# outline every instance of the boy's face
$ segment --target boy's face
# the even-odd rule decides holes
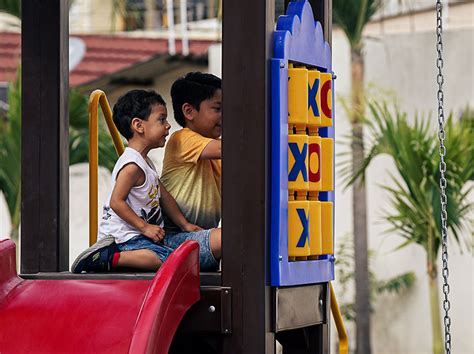
[[[192,119],[187,121],[187,126],[193,130],[206,137],[216,139],[220,137],[222,133],[222,116],[221,112],[222,100],[222,92],[219,88],[210,99],[202,101],[198,110],[194,108],[192,110]]]
[[[167,110],[165,106],[157,104],[153,104],[150,114],[147,121],[142,121],[143,127],[144,138],[147,140],[147,144],[152,148],[156,148],[164,146],[166,142],[166,138],[169,134],[169,130],[171,127],[167,120]]]

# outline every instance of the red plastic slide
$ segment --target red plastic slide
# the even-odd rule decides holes
[[[167,353],[176,330],[186,311],[200,299],[198,245],[195,241],[186,241],[171,255],[152,280],[23,280],[17,276],[15,264],[15,244],[8,240],[0,241],[0,353],[27,353],[31,352],[54,353]]]

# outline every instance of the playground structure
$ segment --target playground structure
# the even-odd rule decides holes
[[[0,306],[1,321],[18,322],[0,336],[0,350],[16,350],[13,333],[22,330],[24,350],[31,348],[77,352],[92,351],[166,352],[172,338],[177,342],[186,342],[188,336],[199,335],[218,353],[275,353],[276,339],[282,344],[285,353],[329,353],[329,308],[333,308],[341,338],[340,351],[347,351],[347,340],[330,283],[334,277],[333,234],[334,182],[333,161],[334,117],[330,45],[331,23],[330,1],[297,1],[289,3],[287,14],[278,20],[275,32],[274,1],[247,1],[226,0],[223,10],[223,103],[225,118],[223,137],[223,258],[222,273],[200,273],[200,301],[187,311],[198,299],[198,269],[195,244],[184,244],[157,274],[68,274],[68,141],[67,102],[68,77],[67,64],[67,0],[52,0],[39,2],[23,1],[22,44],[23,132],[22,171],[22,205],[21,276],[16,276],[12,246],[8,240],[0,244],[0,264],[9,271],[0,279],[0,295],[8,300]],[[124,339],[114,347],[102,347],[109,331],[109,316],[121,324],[123,332],[109,333]],[[110,114],[104,93],[96,92],[91,97],[91,116],[96,117],[99,101],[109,124]],[[96,120],[91,119],[91,166],[97,166]],[[97,225],[97,209],[91,206],[90,241],[94,241]],[[91,201],[97,200],[97,174],[90,167]],[[87,314],[103,308],[105,315],[97,317],[96,322],[86,325]],[[117,299],[122,293],[127,294],[121,301],[136,307],[123,315]],[[108,124],[119,155],[123,146],[113,125]],[[47,336],[62,327],[61,346],[56,346],[59,336]],[[106,287],[105,296],[97,303],[101,287]],[[61,304],[56,312],[45,312],[56,303]],[[41,325],[41,329],[30,331],[30,326]],[[289,222],[297,214],[297,223]],[[67,331],[73,324],[76,332]],[[25,321],[33,317],[39,321]],[[296,149],[289,147],[294,141]]]
[[[152,280],[139,280],[133,281],[121,279],[83,280],[79,279],[25,280],[16,276],[15,257],[15,248],[13,242],[6,240],[0,242],[0,295],[5,298],[2,306],[0,320],[0,349],[6,353],[53,352],[84,353],[92,352],[111,353],[167,353],[177,327],[186,311],[199,300],[199,275],[198,244],[190,241],[181,245],[173,254]]]

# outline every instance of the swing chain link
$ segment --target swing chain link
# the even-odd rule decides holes
[[[436,48],[437,52],[437,66],[438,70],[437,79],[438,89],[437,93],[438,109],[438,136],[440,145],[439,148],[440,161],[439,165],[440,175],[440,179],[439,183],[440,189],[441,213],[442,259],[443,267],[442,271],[443,281],[443,290],[444,298],[443,302],[444,316],[444,331],[445,353],[451,354],[451,335],[450,331],[451,323],[451,319],[449,315],[450,303],[448,297],[450,290],[448,279],[449,274],[448,261],[447,238],[448,233],[447,220],[447,194],[446,196],[447,181],[445,177],[446,169],[445,157],[446,155],[445,138],[446,136],[444,128],[445,124],[444,107],[444,95],[443,91],[444,77],[442,71],[444,62],[443,57],[442,24],[442,5],[441,0],[436,0],[437,24],[436,30],[437,40]]]

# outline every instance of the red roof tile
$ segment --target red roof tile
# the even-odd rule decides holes
[[[5,81],[9,81],[13,79],[17,68],[17,65],[20,59],[20,48],[19,35],[15,33],[0,33],[0,82]]]
[[[167,39],[145,38],[126,37],[111,35],[76,35],[86,44],[86,53],[83,59],[70,74],[70,86],[78,86],[95,80],[101,77],[130,67],[138,63],[146,61],[158,55],[167,55],[168,43]],[[21,42],[21,36],[17,33],[0,32],[0,82],[11,80],[14,76],[18,64],[20,59]],[[209,46],[214,41],[198,40],[189,40],[189,51],[191,55],[198,56],[206,55]],[[177,53],[181,53],[181,40],[176,41],[176,49]]]

